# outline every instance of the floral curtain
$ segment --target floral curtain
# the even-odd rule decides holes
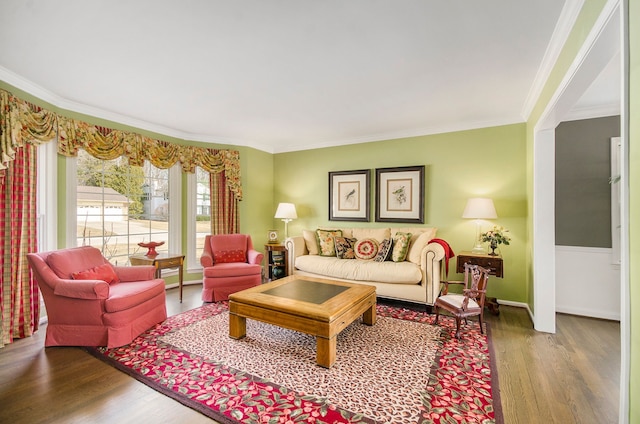
[[[225,173],[218,174],[210,174],[211,224],[211,230],[212,234],[231,234],[239,232],[238,200],[234,193],[229,190],[226,181]]]
[[[193,146],[187,146],[154,139],[135,133],[97,126],[38,108],[4,90],[0,90],[0,179],[2,179],[9,162],[15,159],[15,149],[28,143],[41,143],[58,137],[57,153],[67,156],[76,156],[79,149],[84,149],[90,154],[100,159],[109,160],[122,156],[127,157],[131,165],[142,166],[146,159],[159,168],[169,168],[179,161],[184,172],[194,173],[196,165],[213,174],[224,173],[227,186],[238,200],[242,199],[239,152],[234,150],[202,148]]]
[[[13,159],[10,163],[0,184],[0,296],[0,347],[12,342],[14,338],[22,338],[30,336],[38,329],[39,315],[39,293],[37,285],[30,272],[25,254],[37,251],[36,170],[36,159],[37,147],[31,143],[13,150]]]

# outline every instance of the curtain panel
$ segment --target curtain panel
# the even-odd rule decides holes
[[[9,163],[5,177],[0,184],[0,318],[0,347],[12,342],[16,338],[30,337],[38,328],[40,299],[37,284],[31,275],[27,262],[26,253],[37,251],[37,234],[36,185],[37,181],[36,148],[32,143],[15,149],[14,160]]]
[[[238,201],[235,195],[226,187],[225,174],[222,173],[218,174],[210,174],[210,191],[211,213],[211,234],[231,234],[239,232],[239,224]]]
[[[14,96],[6,90],[0,90],[0,180],[4,177],[8,164],[15,159],[16,148],[29,144],[37,144],[58,138],[57,149],[59,154],[66,156],[76,156],[79,149],[83,149],[93,156],[107,161],[122,156],[127,157],[131,165],[140,166],[147,160],[157,167],[166,169],[180,161],[183,172],[194,173],[197,165],[211,174],[224,173],[227,187],[239,201],[242,197],[239,152],[235,150],[202,148],[193,146],[186,146],[150,138],[136,133],[97,126],[57,114],[38,107]]]

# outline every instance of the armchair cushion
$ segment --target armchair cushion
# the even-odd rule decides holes
[[[229,277],[251,275],[259,274],[261,271],[261,266],[258,264],[252,264],[240,262],[236,262],[232,263],[227,263],[217,264],[212,267],[203,268],[203,276],[206,278],[214,278]]]
[[[67,249],[51,252],[46,259],[49,266],[60,278],[67,279],[73,279],[72,273],[90,269],[107,263],[99,249],[94,248],[90,249],[86,248],[76,248],[74,249]]]
[[[110,285],[110,294],[108,298],[105,302],[105,310],[108,312],[116,312],[126,310],[143,303],[147,300],[156,296],[164,294],[164,285],[157,284],[157,280],[148,280],[150,281],[127,282]]]
[[[72,273],[72,278],[75,280],[101,280],[106,282],[110,284],[116,283],[120,281],[116,273],[111,265],[107,263],[82,271]]]

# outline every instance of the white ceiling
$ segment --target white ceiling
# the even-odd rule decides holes
[[[1,0],[0,5],[0,79],[64,108],[185,139],[253,147],[273,153],[513,123],[525,121],[562,37],[566,34],[582,0],[485,0],[481,1],[403,0],[117,0]]]

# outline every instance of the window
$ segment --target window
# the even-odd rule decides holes
[[[112,264],[126,265],[130,255],[147,252],[137,243],[152,241],[165,241],[165,244],[157,248],[158,252],[169,251],[170,245],[169,231],[170,211],[169,201],[170,195],[169,170],[156,168],[146,161],[143,167],[129,166],[127,158],[122,157],[107,161],[94,158],[81,149],[78,154],[75,170],[75,206],[76,216],[75,231],[76,246],[89,245],[98,247]]]
[[[187,257],[187,265],[188,269],[195,270],[200,268],[200,260],[203,250],[205,236],[211,234],[211,208],[210,185],[210,174],[197,166],[195,174],[187,174],[187,187],[188,197],[187,202],[188,223],[187,242],[189,247]]]

